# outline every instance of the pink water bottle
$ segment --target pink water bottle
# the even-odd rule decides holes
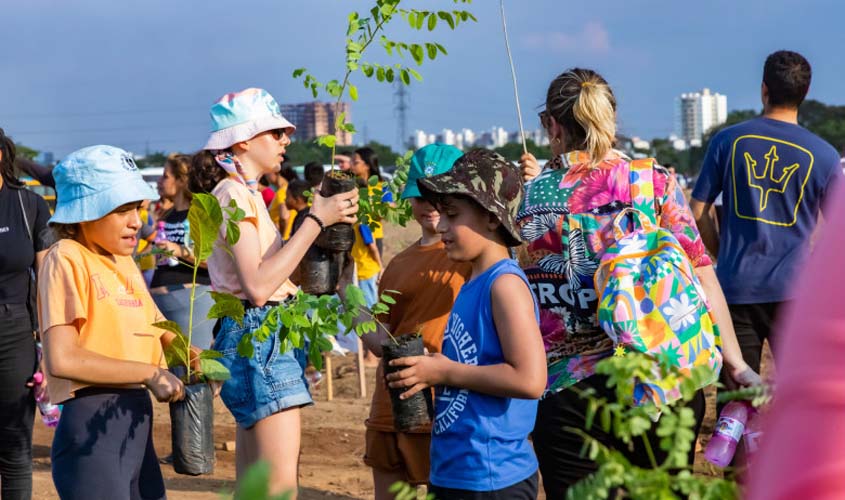
[[[740,401],[731,401],[723,409],[716,424],[713,436],[707,446],[704,455],[708,461],[720,467],[726,467],[732,461],[738,442],[742,437],[748,418],[748,406],[746,402]]]
[[[750,464],[760,445],[760,440],[763,434],[762,429],[762,417],[759,411],[752,407],[749,411],[748,421],[746,425],[743,437],[745,445],[746,457],[746,461]]]
[[[61,412],[60,407],[51,403],[45,398],[35,398],[39,409],[42,416],[42,420],[47,427],[55,428],[58,424]],[[33,376],[33,381],[36,385],[40,385],[43,381],[44,378],[42,372],[36,372]]]
[[[165,225],[165,220],[159,220],[157,224],[157,229],[155,238],[153,242],[158,243],[168,241],[166,236]],[[158,260],[158,265],[176,266],[180,263],[178,261],[175,257],[164,255],[159,255]]]

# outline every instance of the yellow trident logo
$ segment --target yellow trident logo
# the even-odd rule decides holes
[[[776,177],[776,164],[779,159],[777,152],[776,146],[772,145],[768,153],[764,155],[767,163],[760,174],[757,170],[757,161],[747,152],[744,153],[748,176],[748,185],[752,188],[759,190],[760,194],[759,207],[761,212],[764,211],[768,203],[769,195],[773,192],[783,194],[791,178],[799,168],[799,164],[795,163],[787,167],[784,167],[779,177]],[[769,182],[764,181],[768,176]],[[773,184],[775,187],[767,187]]]

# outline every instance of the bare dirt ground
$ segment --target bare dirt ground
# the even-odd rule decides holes
[[[325,379],[312,393],[315,405],[302,411],[303,426],[300,473],[300,498],[306,500],[339,499],[368,499],[374,496],[370,469],[362,461],[364,450],[364,421],[368,415],[370,398],[374,385],[375,369],[367,369],[368,398],[358,398],[358,382],[351,354],[344,358],[333,358],[334,371],[341,369],[346,373],[340,378],[334,378],[334,400],[326,402],[326,386]],[[169,499],[176,500],[220,499],[220,493],[233,492],[235,475],[235,453],[231,451],[217,450],[214,474],[195,477],[176,474],[170,465],[162,465]],[[53,432],[42,424],[40,419],[36,422],[34,436],[34,499],[57,499],[50,474],[50,449]],[[387,260],[417,239],[420,230],[413,224],[406,228],[385,227],[385,256]],[[154,438],[158,456],[167,456],[170,452],[170,423],[167,405],[155,403]],[[715,419],[715,390],[708,392],[708,411],[701,434],[705,438],[699,443],[696,459],[696,472],[709,475],[721,474],[715,467],[705,462],[701,452],[712,431]],[[235,422],[218,398],[215,402],[215,442],[219,445],[235,439]]]

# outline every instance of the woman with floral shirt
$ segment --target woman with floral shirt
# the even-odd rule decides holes
[[[594,471],[597,464],[580,455],[584,440],[566,429],[571,427],[585,429],[586,401],[579,397],[579,391],[594,389],[599,397],[613,399],[612,392],[606,388],[607,377],[595,374],[595,363],[614,354],[614,342],[597,323],[597,297],[593,277],[605,250],[616,242],[613,232],[613,219],[623,209],[631,206],[630,159],[612,148],[616,132],[616,102],[606,81],[595,71],[575,68],[562,73],[550,85],[541,121],[548,133],[554,158],[541,171],[532,155],[526,153],[521,162],[527,179],[525,200],[518,217],[523,237],[527,244],[527,260],[523,266],[541,308],[540,323],[547,355],[548,371],[547,390],[539,405],[533,440],[547,496],[562,499],[568,488]],[[694,267],[709,301],[722,337],[725,366],[734,380],[743,386],[758,383],[760,378],[742,359],[720,287],[684,196],[674,176],[661,166],[655,165],[653,175],[654,193],[660,225],[674,234]],[[651,462],[643,445],[630,449],[595,426],[587,432],[606,445],[625,453],[635,466],[648,467]],[[704,398],[700,391],[690,403],[699,425],[704,415]],[[660,454],[657,437],[652,433],[648,438],[656,455]]]

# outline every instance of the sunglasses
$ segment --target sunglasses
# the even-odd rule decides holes
[[[276,129],[268,131],[273,137],[277,141],[282,139],[282,137],[286,135],[286,129],[283,129],[279,128],[281,129]]]
[[[550,126],[550,116],[547,110],[543,110],[538,113],[539,119],[541,124],[544,129],[548,129]]]

